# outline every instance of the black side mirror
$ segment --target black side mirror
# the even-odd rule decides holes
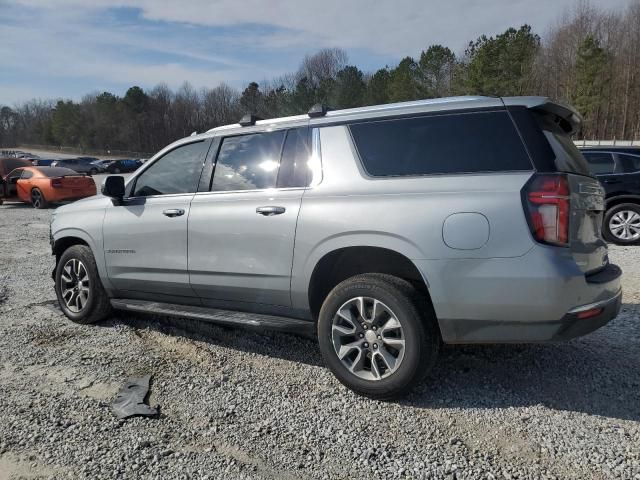
[[[123,198],[125,194],[125,187],[124,176],[108,176],[102,185],[101,190],[102,194],[120,202]]]

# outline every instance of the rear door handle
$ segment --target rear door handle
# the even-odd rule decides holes
[[[185,212],[185,210],[181,209],[168,209],[163,211],[163,214],[168,217],[175,217],[182,216]]]
[[[286,209],[285,207],[277,206],[263,206],[261,207],[257,207],[256,209],[256,213],[266,216],[270,216],[279,215],[285,213]]]

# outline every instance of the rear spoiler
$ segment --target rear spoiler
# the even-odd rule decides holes
[[[578,132],[581,128],[583,122],[583,118],[577,110],[570,106],[556,102],[547,97],[505,97],[501,99],[506,107],[513,106],[523,106],[533,111],[543,114],[550,114],[555,116],[558,121],[556,122],[568,135],[572,135]]]

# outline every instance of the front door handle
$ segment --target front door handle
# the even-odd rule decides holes
[[[257,207],[256,209],[256,213],[266,216],[270,216],[279,215],[285,213],[286,210],[285,207],[277,206],[263,206],[261,207]]]
[[[163,214],[168,217],[176,217],[181,216],[185,213],[185,209],[168,209],[163,211]]]

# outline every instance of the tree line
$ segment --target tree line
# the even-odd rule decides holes
[[[241,91],[225,84],[197,90],[188,81],[175,91],[161,83],[148,91],[134,85],[121,97],[109,92],[87,94],[81,101],[36,99],[13,106],[0,106],[0,145],[39,144],[73,146],[81,148],[154,152],[175,139],[221,125],[237,122],[245,112],[268,118],[305,113],[314,103],[323,103],[335,109],[455,95],[544,95],[575,106],[586,120],[578,138],[640,139],[640,0],[631,0],[623,11],[600,10],[580,2],[573,11],[562,16],[542,37],[527,24],[490,37],[484,35],[469,43],[464,52],[457,55],[447,46],[431,45],[416,58],[404,57],[396,66],[387,66],[374,72],[365,72],[349,62],[345,51],[337,48],[321,50],[304,58],[296,71],[268,81],[252,81]]]

